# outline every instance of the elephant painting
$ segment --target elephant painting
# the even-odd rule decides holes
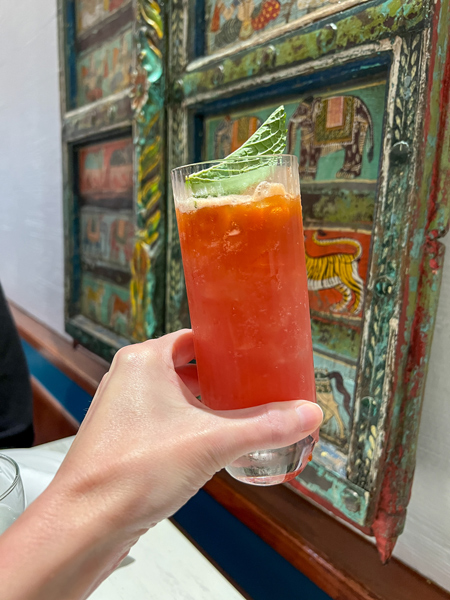
[[[317,173],[319,158],[340,150],[344,148],[345,154],[343,167],[335,174],[337,179],[353,179],[361,175],[364,148],[367,137],[368,143],[367,156],[370,163],[373,159],[374,149],[373,122],[368,108],[363,101],[354,96],[336,96],[328,98],[308,98],[300,103],[290,119],[288,129],[288,153],[295,153],[298,129],[301,129],[301,136],[299,170],[300,177],[304,180],[315,180]]]

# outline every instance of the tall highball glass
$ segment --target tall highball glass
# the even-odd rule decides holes
[[[197,363],[202,402],[210,408],[220,410],[244,408],[272,402],[300,399],[315,401],[315,386],[298,168],[296,157],[288,155],[254,157],[247,172],[241,174],[242,158],[234,165],[229,156],[221,166],[221,178],[192,186],[189,182],[192,175],[220,163],[216,161],[185,166],[172,170],[172,182]],[[303,470],[311,456],[315,442],[314,435],[287,447],[251,452],[227,467],[227,471],[238,480],[255,485],[271,485],[288,481]]]

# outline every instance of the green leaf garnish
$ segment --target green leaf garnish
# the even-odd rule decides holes
[[[220,193],[239,193],[254,183],[256,173],[251,173],[261,168],[263,163],[258,159],[262,156],[283,154],[286,147],[286,114],[284,106],[279,106],[248,140],[238,149],[216,165],[191,175],[186,179],[186,183],[191,189],[194,195],[214,195],[214,184],[220,184]]]

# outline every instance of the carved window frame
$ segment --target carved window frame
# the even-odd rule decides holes
[[[440,19],[440,14],[433,15],[433,2],[410,0],[388,21],[380,21],[360,43],[343,39],[344,32],[356,21],[360,24],[379,17],[392,8],[391,0],[359,6],[337,15],[335,23],[325,22],[302,28],[281,37],[275,28],[270,36],[220,54],[200,57],[190,56],[195,12],[185,0],[173,0],[169,6],[170,32],[169,36],[168,169],[200,159],[195,151],[197,122],[213,103],[234,107],[233,99],[247,92],[273,90],[279,82],[300,78],[338,68],[354,74],[353,67],[364,65],[370,73],[383,63],[388,69],[388,99],[386,104],[385,131],[374,220],[365,312],[347,476],[343,478],[313,461],[311,466],[318,479],[329,483],[326,490],[299,476],[294,485],[296,489],[367,533],[376,536],[382,559],[387,560],[403,528],[414,468],[415,448],[431,335],[427,339],[417,366],[412,364],[410,343],[414,343],[418,319],[425,308],[427,328],[432,332],[436,311],[441,272],[434,261],[443,256],[443,250],[437,241],[448,225],[448,207],[443,198],[434,220],[442,226],[434,235],[436,245],[428,261],[430,231],[425,222],[429,201],[429,173],[424,174],[421,161],[431,153],[423,134],[426,93],[436,92],[428,79],[431,51],[433,46],[431,18]],[[174,208],[169,197],[168,206],[168,267],[166,329],[173,330],[188,324],[179,307],[185,294]],[[290,62],[286,56],[295,44],[297,48],[309,48],[312,55]],[[264,100],[276,101],[277,91],[264,95]],[[410,380],[412,370],[418,378],[417,383]],[[433,286],[433,295],[424,291],[429,286]],[[399,416],[408,417],[407,425]]]
[[[74,93],[76,48],[75,29],[75,0],[58,0],[58,17],[62,138],[63,186],[65,245],[65,329],[75,340],[110,361],[118,348],[133,341],[141,341],[164,332],[165,254],[166,219],[164,154],[165,150],[164,86],[165,34],[164,13],[156,2],[149,0],[132,0],[129,5],[132,15],[131,23],[133,40],[131,86],[117,93],[78,108],[72,108]],[[101,141],[126,132],[133,137],[133,208],[135,216],[135,235],[133,257],[130,264],[131,274],[130,290],[132,335],[128,340],[81,314],[80,297],[79,205],[75,188],[76,151],[82,144]]]

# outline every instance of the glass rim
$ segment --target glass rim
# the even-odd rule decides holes
[[[14,489],[17,485],[20,479],[20,472],[18,464],[14,460],[8,456],[0,453],[0,461],[5,460],[10,463],[10,465],[14,468],[15,474],[13,481],[9,488],[8,487],[4,493],[0,493],[0,501],[7,497]]]
[[[234,157],[231,155],[227,157],[220,159],[214,159],[196,162],[176,167],[171,170],[172,173],[176,172],[196,166],[218,164],[225,162],[241,162],[245,160],[249,160],[278,159],[282,158],[285,159],[289,158],[290,159],[294,158],[298,161],[298,157],[294,154],[266,154],[262,155],[256,155],[241,157]]]

